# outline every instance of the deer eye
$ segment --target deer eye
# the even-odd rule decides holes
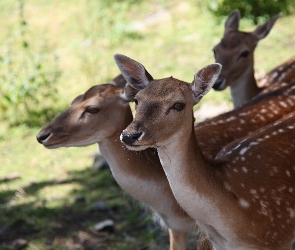
[[[240,57],[244,57],[244,58],[248,57],[249,53],[249,51],[243,51],[240,55]]]
[[[134,98],[135,105],[138,105],[138,100]]]
[[[87,107],[85,112],[92,114],[95,114],[99,112],[100,110],[100,109],[94,106],[89,106]]]
[[[185,104],[183,103],[178,102],[176,103],[172,106],[172,109],[174,109],[178,111],[180,111],[184,109],[185,108]]]

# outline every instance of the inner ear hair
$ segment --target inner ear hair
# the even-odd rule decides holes
[[[109,83],[110,84],[111,84],[115,86],[120,88],[124,88],[127,82],[123,75],[121,74],[119,74],[119,75],[112,79]]]
[[[129,102],[133,102],[134,100],[135,95],[139,92],[139,90],[132,87],[130,83],[127,83],[122,94],[123,99]]]

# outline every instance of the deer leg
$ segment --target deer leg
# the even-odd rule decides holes
[[[188,238],[188,234],[184,232],[177,231],[175,230],[169,229],[170,248],[170,250],[185,250],[186,246],[187,238]]]
[[[197,250],[212,250],[213,248],[211,243],[207,237],[206,236],[206,235],[201,232],[199,234],[197,245]]]

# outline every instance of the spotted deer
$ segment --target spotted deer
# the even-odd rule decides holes
[[[295,83],[290,83],[286,86],[275,89],[271,92],[269,91],[263,94],[260,94],[245,104],[233,110],[228,112],[195,124],[195,130],[199,145],[205,157],[210,160],[214,159],[222,148],[222,147],[236,139],[243,137],[250,134],[259,129],[280,119],[291,112],[295,111]]]
[[[63,147],[68,147],[87,146],[92,144],[99,143],[100,150],[108,162],[113,175],[118,184],[129,194],[149,207],[158,215],[169,230],[170,242],[170,250],[184,250],[188,234],[197,229],[195,221],[186,214],[181,208],[174,197],[156,152],[152,149],[148,149],[140,153],[127,150],[122,144],[119,139],[120,133],[133,119],[128,100],[123,96],[128,95],[128,87],[123,89],[126,83],[125,79],[121,75],[112,80],[109,84],[105,84],[94,86],[88,90],[82,95],[76,97],[69,108],[57,117],[48,125],[42,128],[37,137],[38,142],[42,144],[49,149]],[[198,241],[198,249],[205,250],[211,249],[210,243],[205,239]],[[201,234],[200,238],[205,238]]]
[[[234,10],[229,16],[225,23],[225,29],[223,37],[220,42],[213,49],[216,64],[219,63],[222,65],[222,70],[220,76],[213,86],[214,89],[220,91],[229,86],[233,102],[235,108],[240,106],[259,94],[264,89],[264,93],[267,92],[272,91],[291,82],[295,82],[295,57],[277,67],[271,71],[262,79],[261,84],[265,88],[258,88],[254,73],[254,52],[257,45],[260,40],[267,36],[275,23],[280,16],[279,14],[263,24],[259,26],[252,32],[245,32],[239,31],[239,27],[240,15],[238,10]]]
[[[125,56],[117,54],[115,60],[123,75],[130,85],[136,90],[128,99],[134,99],[136,104],[136,114],[134,119],[121,134],[121,140],[131,150],[144,150],[150,147],[157,149],[160,160],[176,199],[181,206],[191,217],[195,219],[202,232],[206,234],[212,243],[214,249],[290,249],[292,241],[295,236],[295,166],[294,162],[295,138],[295,122],[294,113],[289,114],[280,120],[261,129],[248,136],[234,141],[224,147],[214,162],[208,161],[203,155],[198,144],[194,128],[193,106],[209,91],[220,74],[221,64],[212,64],[202,69],[196,73],[192,84],[181,81],[171,77],[155,80],[141,64]]]

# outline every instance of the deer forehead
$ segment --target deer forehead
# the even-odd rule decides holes
[[[96,85],[87,90],[82,97],[81,101],[85,101],[88,99],[95,97],[104,97],[106,98],[115,95],[116,97],[118,90],[120,90],[121,89],[117,87],[110,84],[103,84],[99,85]]]
[[[147,102],[151,101],[155,103],[162,103],[160,104],[168,103],[171,101],[180,101],[180,100],[184,101],[187,97],[188,96],[192,94],[191,85],[188,83],[169,77],[171,78],[167,78],[159,80],[155,80],[150,83],[147,87],[138,93],[136,97],[137,99],[142,101]]]
[[[109,84],[104,84],[100,85],[97,85],[92,87],[87,91],[85,93],[79,101],[73,103],[73,105],[77,107],[78,106],[82,108],[93,105],[98,106],[109,105],[107,104],[114,103],[118,98],[119,100],[119,94],[122,90],[116,87]]]
[[[224,36],[221,41],[217,46],[220,46],[221,49],[229,49],[227,50],[238,49],[244,47],[248,47],[250,48],[255,47],[256,43],[255,37],[250,33],[237,31],[230,31],[232,32],[227,32]]]

